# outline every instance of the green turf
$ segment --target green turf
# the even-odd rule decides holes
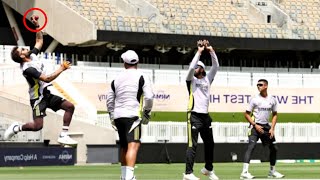
[[[279,113],[278,116],[278,122],[315,122],[320,123],[320,114],[318,113]],[[179,121],[181,122],[186,121],[186,116],[187,118],[186,112],[152,112],[152,121]],[[210,115],[216,123],[217,122],[246,122],[246,121],[242,112],[228,113],[216,112],[214,113],[210,113]],[[98,111],[99,114],[105,113],[107,112],[102,111]]]
[[[0,179],[3,180],[119,180],[120,174],[120,164],[115,165],[93,166],[62,166],[44,167],[4,168],[0,168]],[[185,164],[138,164],[135,170],[135,174],[139,180],[181,180],[185,168]],[[286,175],[286,179],[313,179],[320,178],[320,163],[299,163],[291,164],[277,163],[277,170]],[[242,169],[242,163],[214,163],[216,174],[222,179],[239,179],[239,176]],[[259,179],[265,179],[269,169],[268,163],[263,163],[259,164],[250,164],[250,172]],[[201,177],[202,180],[207,178],[199,173],[199,172],[203,165],[202,163],[195,163],[194,170],[195,175]]]

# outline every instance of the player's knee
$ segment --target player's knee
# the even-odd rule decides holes
[[[71,112],[74,112],[75,108],[74,104],[70,103],[68,103],[67,106],[67,110]]]

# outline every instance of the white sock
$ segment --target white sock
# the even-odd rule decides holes
[[[248,172],[249,167],[249,163],[244,163],[243,166],[243,172]]]
[[[68,132],[69,128],[69,126],[62,126],[62,131],[64,132]]]
[[[270,171],[274,172],[275,170],[275,166],[270,166]]]
[[[127,180],[131,180],[134,176],[134,167],[126,166],[126,174],[125,179]]]
[[[125,179],[126,175],[126,166],[121,166],[121,178],[124,179]]]
[[[13,129],[14,132],[17,133],[21,131],[22,131],[22,125],[17,125],[19,126],[15,126]]]
[[[67,132],[62,131],[60,134],[61,137],[63,137],[67,135]]]

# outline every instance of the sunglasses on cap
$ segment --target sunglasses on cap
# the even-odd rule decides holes
[[[260,83],[256,85],[259,87],[263,86],[263,84],[260,84]]]

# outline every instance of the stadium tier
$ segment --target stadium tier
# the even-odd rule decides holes
[[[318,9],[320,4],[315,0],[301,1],[297,4],[286,0],[279,3],[275,1],[241,0],[208,0],[196,1],[188,0],[184,1],[162,0],[145,0],[144,5],[157,8],[155,12],[151,7],[149,11],[154,11],[144,16],[139,11],[139,6],[138,2],[122,1],[117,2],[104,0],[63,0],[61,1],[80,14],[94,23],[97,29],[115,31],[123,31],[182,34],[233,37],[262,38],[309,39],[320,39],[319,35],[320,22]],[[127,15],[129,11],[134,11],[138,12]],[[124,5],[122,7],[116,5]]]

